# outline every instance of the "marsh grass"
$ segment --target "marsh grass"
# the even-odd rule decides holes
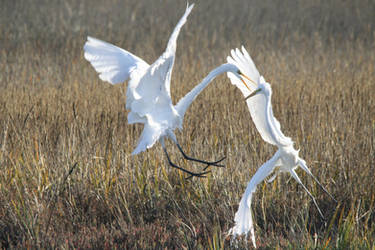
[[[218,77],[197,99],[186,114],[184,130],[176,134],[187,153],[203,159],[214,160],[226,154],[225,169],[214,168],[207,179],[185,180],[183,174],[169,167],[159,144],[136,156],[130,156],[142,129],[142,125],[128,125],[125,107],[126,83],[115,86],[100,81],[93,69],[83,58],[82,48],[87,34],[116,44],[151,62],[163,51],[170,33],[185,8],[185,1],[105,1],[35,1],[3,1],[0,14],[0,247],[5,248],[157,248],[202,248],[215,249],[231,247],[226,233],[233,224],[234,214],[247,183],[258,167],[273,155],[276,149],[263,142],[257,132],[241,95],[225,76]],[[173,73],[171,90],[174,102],[179,99],[215,67],[224,62],[231,49],[244,44],[261,72],[274,88],[273,108],[285,134],[292,137],[311,170],[339,202],[335,203],[324,194],[310,178],[300,171],[301,178],[314,195],[326,218],[322,220],[308,195],[287,175],[279,176],[273,184],[260,183],[255,195],[253,205],[257,242],[260,248],[370,249],[375,247],[375,186],[374,182],[375,144],[375,32],[374,1],[223,1],[198,1],[179,37],[176,62]],[[201,166],[180,160],[178,149],[168,142],[168,148],[173,159],[183,166],[198,170]],[[240,241],[237,248],[251,247],[250,242]]]

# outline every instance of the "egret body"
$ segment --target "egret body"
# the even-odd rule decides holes
[[[298,156],[299,150],[295,150],[291,138],[287,137],[282,133],[279,121],[274,117],[271,103],[272,91],[271,85],[265,81],[258,71],[247,51],[242,46],[242,52],[238,49],[231,52],[232,57],[227,58],[228,63],[235,64],[244,75],[250,77],[243,82],[239,78],[231,73],[227,74],[233,84],[240,89],[245,98],[248,107],[253,121],[263,140],[278,147],[278,149],[271,159],[266,162],[259,168],[251,179],[241,200],[237,211],[235,215],[235,226],[229,230],[234,237],[250,232],[254,247],[256,247],[254,229],[251,211],[252,194],[256,191],[256,186],[274,171],[275,173],[268,182],[273,181],[279,172],[289,172],[294,179],[301,185],[312,199],[318,210],[319,214],[324,217],[316,202],[315,198],[303,184],[295,171],[299,166],[313,178],[324,191],[334,200],[335,200],[329,193],[320,183],[311,172],[303,159]]]
[[[188,5],[184,14],[176,26],[170,38],[165,51],[154,63],[150,65],[140,58],[125,50],[113,45],[91,37],[90,36],[84,46],[84,55],[98,73],[101,80],[114,84],[121,83],[130,78],[127,89],[126,107],[129,111],[128,116],[128,124],[143,123],[144,125],[143,131],[136,147],[132,154],[135,155],[153,146],[155,142],[160,141],[169,163],[173,167],[177,168],[187,173],[191,176],[203,177],[207,172],[195,173],[178,166],[171,161],[165,146],[164,138],[170,138],[178,147],[185,159],[202,163],[207,165],[205,169],[209,166],[222,166],[218,164],[226,157],[214,162],[209,162],[193,158],[186,155],[179,144],[174,133],[175,128],[182,129],[184,115],[189,106],[199,93],[218,75],[228,71],[239,77],[241,76],[236,66],[232,64],[224,64],[215,69],[198,85],[175,105],[172,103],[170,91],[170,84],[177,43],[177,38],[181,28],[184,24],[194,5]]]

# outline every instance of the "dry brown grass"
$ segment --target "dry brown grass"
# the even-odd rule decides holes
[[[230,246],[226,233],[233,224],[234,213],[247,183],[258,167],[273,155],[275,149],[261,140],[238,90],[224,76],[220,77],[199,96],[186,115],[185,129],[176,136],[190,155],[213,160],[223,155],[227,156],[225,169],[214,169],[207,179],[184,180],[183,175],[169,167],[159,145],[135,157],[130,156],[142,129],[141,125],[127,125],[125,106],[125,85],[114,86],[100,81],[93,69],[83,58],[82,48],[87,34],[119,45],[152,62],[163,51],[170,33],[185,8],[185,1],[118,0],[102,1],[9,1],[2,1],[0,14],[0,247],[40,248],[222,248]],[[314,195],[327,219],[326,224],[322,221],[308,195],[288,176],[281,176],[272,184],[259,185],[253,206],[258,246],[262,248],[358,248],[369,249],[375,247],[375,186],[374,182],[375,144],[375,1],[278,1],[198,1],[178,40],[177,58],[172,79],[172,95],[176,101],[196,84],[213,68],[224,62],[230,50],[244,43],[262,73],[273,86],[273,107],[285,133],[293,138],[312,171],[340,202],[336,205],[302,172],[302,178]],[[168,144],[172,157],[177,160],[179,156],[178,149]],[[179,163],[198,170],[189,162]],[[76,167],[69,176],[68,172],[76,162]],[[247,247],[242,241],[238,248]]]

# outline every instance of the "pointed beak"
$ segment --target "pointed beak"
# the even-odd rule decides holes
[[[251,79],[247,76],[241,73],[240,74],[241,76],[250,81],[256,85],[258,84],[256,83]]]
[[[259,85],[256,83],[250,78],[244,74],[243,74],[239,69],[237,73],[240,75],[240,79],[246,87],[247,89],[251,91],[250,87],[248,85],[244,80],[243,78],[242,80],[242,77],[246,79],[256,85]],[[246,96],[245,100],[250,97],[253,95],[251,95],[247,97]]]
[[[261,90],[261,88],[260,88],[256,90],[255,91],[245,98],[245,100],[246,100],[258,94]]]
[[[241,78],[240,79],[246,87],[247,89],[251,91],[251,90],[245,81]],[[242,75],[240,76],[245,76],[243,75]]]

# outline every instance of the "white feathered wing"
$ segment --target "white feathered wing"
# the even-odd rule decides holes
[[[151,66],[138,57],[125,50],[111,44],[89,37],[84,47],[85,57],[99,74],[100,79],[115,84],[123,82],[130,78],[127,90],[126,108],[131,111],[128,114],[128,123],[144,123],[145,126],[136,148],[133,152],[133,155],[152,147],[157,140],[166,133],[166,129],[171,127],[168,123],[173,122],[172,126],[179,126],[178,121],[167,121],[168,117],[175,117],[179,115],[174,113],[173,106],[170,95],[170,86],[171,74],[173,67],[177,43],[177,38],[181,28],[185,23],[194,5],[188,5],[184,14],[179,21],[172,33],[165,51]]]
[[[252,241],[255,248],[256,246],[254,228],[251,209],[252,196],[255,191],[258,184],[263,181],[266,177],[272,173],[274,169],[279,163],[279,151],[277,151],[272,158],[262,165],[257,171],[251,179],[247,186],[246,190],[242,197],[237,211],[235,215],[235,225],[230,229],[229,234],[233,234],[233,237],[239,236],[244,234],[247,235],[250,231]]]
[[[85,59],[89,61],[98,73],[101,80],[106,81],[112,84],[116,84],[121,83],[127,80],[128,78],[133,76],[132,73],[142,71],[144,72],[149,66],[145,61],[129,52],[116,46],[100,40],[89,36],[84,46],[84,55]]]
[[[271,103],[267,104],[266,97],[262,94],[258,94],[246,100],[252,119],[257,129],[264,141],[273,145],[289,146],[293,144],[292,140],[284,135],[281,130],[279,121],[274,117]],[[265,82],[264,78],[260,74],[250,56],[244,47],[242,45],[242,52],[238,49],[231,51],[231,56],[227,57],[228,63],[232,63],[240,69],[242,73],[249,77],[252,81],[242,78],[247,83],[246,87],[241,80],[232,73],[227,74],[230,79],[232,84],[239,88],[245,98],[246,97],[259,88],[259,84]],[[270,122],[267,121],[267,114],[270,119]]]

